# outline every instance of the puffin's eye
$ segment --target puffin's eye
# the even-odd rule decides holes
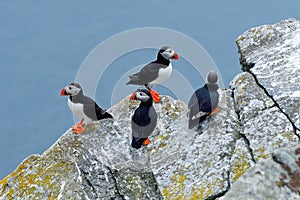
[[[169,52],[170,53],[173,51],[170,49]]]
[[[69,87],[69,90],[72,90],[72,87]]]
[[[139,93],[141,97],[142,95],[143,97],[143,93]]]

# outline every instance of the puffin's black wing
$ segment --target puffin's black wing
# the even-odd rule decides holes
[[[164,65],[156,62],[151,62],[141,69],[140,72],[137,73],[130,76],[129,75],[130,81],[126,84],[143,85],[147,84],[150,82],[154,80],[158,77],[158,73],[160,68],[163,68],[168,67]]]
[[[155,110],[152,106],[147,113],[137,109],[132,117],[131,125],[132,129],[132,133],[133,137],[140,138],[147,138],[154,130],[156,126],[157,122],[157,115]]]
[[[102,109],[96,104],[95,105],[96,113],[98,121],[99,120],[109,118],[113,118],[113,116],[109,113]]]
[[[207,88],[203,87],[195,91],[190,100],[188,105],[189,111],[189,129],[195,128],[194,127],[197,125],[204,119],[208,116],[210,112],[207,108],[211,106],[210,105],[209,92]]]
[[[90,118],[95,121],[107,118],[114,118],[111,115],[104,110],[99,107],[96,102],[94,102],[91,98],[87,97],[83,100],[85,100],[83,108],[83,110],[86,116]]]
[[[191,98],[189,102],[188,107],[190,110],[190,114],[194,115],[200,111],[206,112],[210,112],[210,94],[207,88],[205,87],[203,87],[195,91]]]
[[[198,100],[196,94],[197,93],[193,93],[193,95],[192,95],[188,104],[188,107],[189,109],[193,107],[194,106],[196,105],[194,104],[198,104]]]

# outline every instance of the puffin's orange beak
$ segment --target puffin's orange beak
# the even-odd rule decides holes
[[[130,96],[130,100],[137,100],[136,97],[136,92],[135,92]]]
[[[60,93],[60,96],[67,96],[68,95],[65,88],[63,88]]]
[[[175,51],[173,58],[171,59],[178,60],[179,58],[179,57],[177,53]]]

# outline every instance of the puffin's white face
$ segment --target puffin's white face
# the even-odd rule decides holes
[[[147,96],[149,95],[147,94],[142,91],[137,91],[136,94],[136,99],[140,100],[144,102],[145,102],[151,97]]]
[[[65,87],[66,91],[66,94],[67,92],[70,96],[74,96],[78,94],[81,90],[81,88],[79,88],[74,85],[69,85]]]
[[[73,84],[70,84],[68,85],[62,89],[60,95],[63,96],[74,96],[76,95],[82,90],[80,86],[78,88],[77,86]]]
[[[178,60],[178,55],[173,49],[169,48],[168,47],[165,51],[161,52],[161,55],[166,59],[171,59]]]

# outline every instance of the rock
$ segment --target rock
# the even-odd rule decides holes
[[[177,109],[180,113],[175,119],[166,121],[174,121],[172,125],[160,120],[158,127],[160,134],[153,138],[155,142],[149,149],[149,155],[152,169],[163,195],[167,199],[203,199],[220,195],[224,193],[229,188],[230,176],[230,160],[235,147],[235,142],[239,136],[237,134],[237,128],[236,124],[237,118],[233,108],[233,102],[230,96],[230,91],[221,90],[220,93],[220,103],[221,111],[206,120],[198,130],[187,130],[188,120],[186,114],[187,110],[186,106],[178,102],[181,105],[177,107],[175,102],[170,101],[163,110],[169,109],[169,112],[174,113]]]
[[[143,166],[137,166],[138,162],[134,162],[128,144],[127,135],[117,126],[110,120],[104,120],[90,126],[85,134],[81,135],[74,135],[70,129],[49,149],[42,155],[33,155],[28,158],[12,173],[0,182],[0,196],[9,199],[161,199],[160,191],[157,188],[157,184],[152,173],[143,169]],[[122,165],[120,163],[128,163]]]
[[[249,143],[249,152],[255,162],[262,158],[268,158],[274,150],[283,147],[291,147],[296,145],[299,143],[297,135],[294,132],[293,126],[288,119],[275,104],[273,100],[265,94],[264,90],[258,86],[253,77],[250,73],[245,72],[236,76],[230,84],[230,87],[233,92],[235,109],[238,114],[240,123],[240,131],[242,135]]]
[[[287,148],[276,150],[272,155],[272,159],[270,159],[259,162],[253,167],[244,175],[239,179],[235,182],[229,191],[225,196],[221,198],[222,200],[247,199],[251,200],[254,199],[300,199],[299,193],[300,189],[300,146],[292,148]]]
[[[298,105],[299,99],[299,72],[300,62],[299,58],[300,48],[300,21],[293,19],[289,19],[273,25],[266,25],[251,29],[242,34],[237,40],[242,68],[246,72],[236,76],[229,86],[233,92],[234,103],[236,111],[239,117],[241,134],[248,145],[252,160],[257,163],[247,172],[234,182],[228,193],[222,199],[300,199],[299,190],[299,159],[298,154],[299,148],[294,146],[299,145],[299,109]],[[279,149],[283,147],[288,147],[290,148]]]
[[[240,55],[240,59],[244,70],[249,72],[254,76],[258,83],[265,91],[268,95],[272,97],[278,106],[291,122],[298,130],[300,127],[299,119],[300,83],[300,61],[299,57],[300,53],[300,21],[295,19],[288,19],[273,25],[266,25],[250,29],[237,38],[237,43]],[[251,63],[255,63],[254,67],[250,68]]]
[[[300,182],[299,111],[298,104],[300,96],[300,58],[300,22],[294,19],[288,19],[274,25],[267,25],[251,29],[240,36],[237,40],[243,72],[235,77],[230,84],[230,89],[220,89],[220,111],[214,115],[209,117],[193,130],[188,130],[187,105],[181,101],[163,95],[161,102],[154,105],[158,115],[158,125],[151,137],[152,144],[137,150],[130,147],[131,133],[130,118],[138,104],[126,98],[108,110],[114,115],[114,120],[107,119],[89,125],[87,131],[81,135],[74,135],[70,129],[51,147],[41,155],[31,155],[21,163],[15,171],[0,181],[0,199],[131,199],[224,199],[300,199]]]
[[[154,105],[159,118],[156,130],[150,138],[153,142],[148,147],[149,162],[149,167],[152,171],[164,198],[167,199],[192,199],[190,198],[203,199],[216,196],[224,193],[228,189],[230,180],[229,176],[231,167],[230,160],[235,147],[235,143],[238,137],[237,130],[237,116],[234,111],[233,104],[231,97],[231,91],[220,90],[220,103],[221,111],[208,119],[205,122],[198,130],[188,130],[187,106],[181,101],[176,101],[169,97],[162,97],[161,103]],[[116,106],[117,110],[112,109],[113,114],[124,130],[130,132],[129,124],[132,110],[136,105],[130,103],[125,99]],[[243,150],[247,150],[247,146],[243,146]]]
[[[197,130],[188,130],[187,106],[181,101],[176,101],[169,97],[162,97],[162,102],[155,105],[156,110],[160,119],[156,129],[151,138],[152,144],[139,150],[131,149],[130,144],[130,117],[137,106],[137,102],[129,102],[128,97],[110,109],[116,120],[104,120],[90,125],[85,133],[81,135],[75,135],[69,130],[50,148],[44,154],[30,156],[12,173],[0,182],[0,197],[18,199],[52,199],[66,199],[70,198],[81,199],[152,199],[205,198],[217,196],[224,193],[229,187],[230,181],[229,172],[232,167],[230,163],[231,157],[235,147],[235,142],[238,137],[236,127],[237,116],[234,111],[230,91],[220,90],[221,95],[220,103],[221,111],[211,117]]]

